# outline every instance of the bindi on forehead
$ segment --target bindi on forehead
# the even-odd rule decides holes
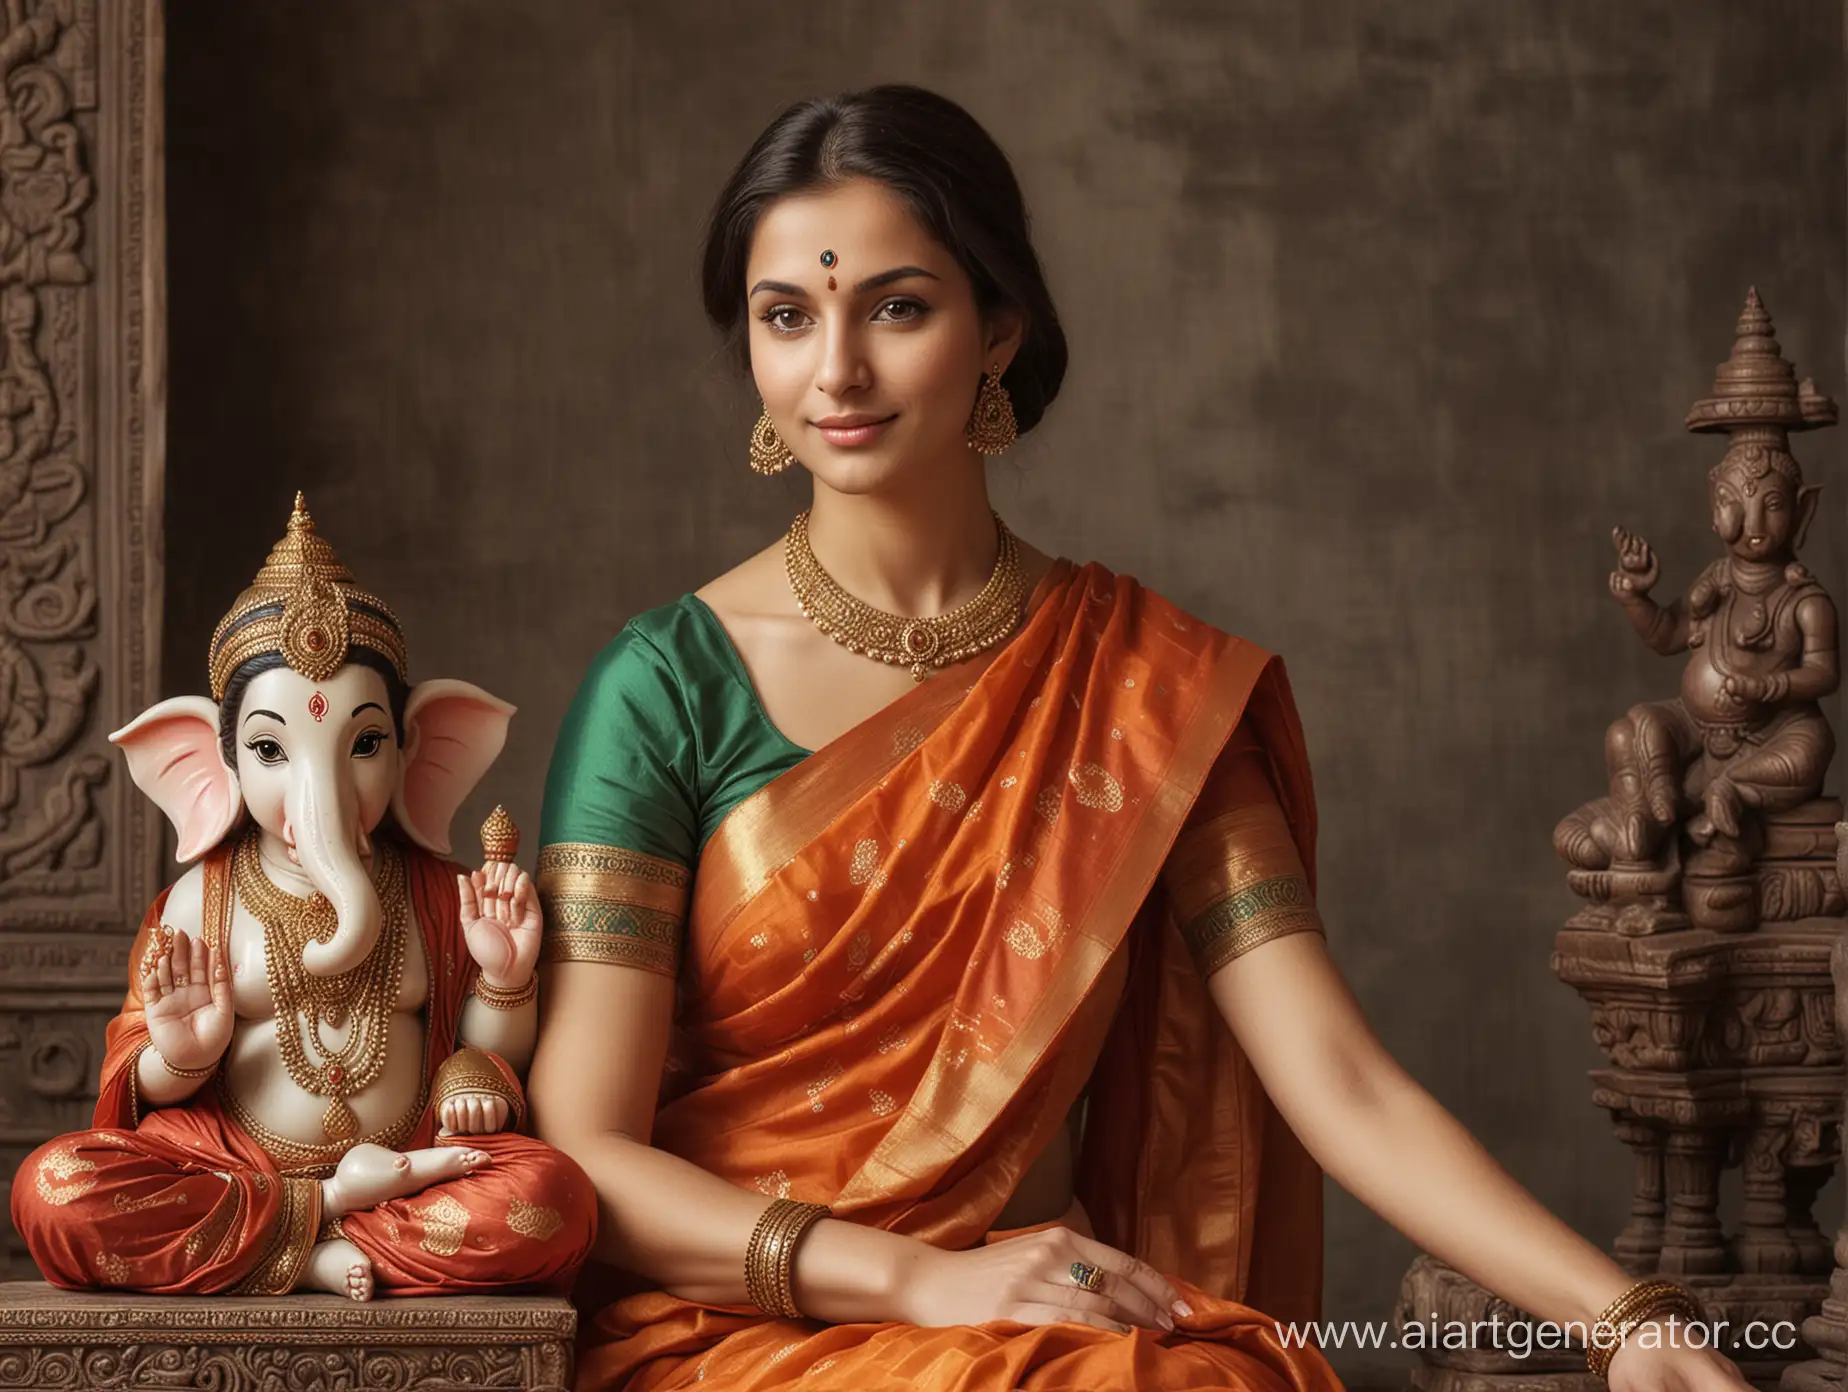
[[[826,269],[832,269],[837,264],[838,258],[835,252],[830,249],[824,249],[820,255],[820,264]],[[827,279],[827,287],[831,292],[837,288],[837,281],[835,276],[830,274]]]

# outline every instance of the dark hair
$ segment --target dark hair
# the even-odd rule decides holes
[[[227,682],[219,707],[219,728],[221,756],[228,767],[236,769],[237,724],[247,686],[259,674],[285,665],[285,657],[276,651],[255,655],[238,666]],[[385,681],[395,736],[400,747],[404,744],[403,716],[409,689],[389,659],[367,648],[355,645],[347,649],[346,664],[366,666],[379,673]]]
[[[986,314],[1003,305],[1021,311],[1025,322],[1021,346],[1004,376],[1020,432],[1035,426],[1059,390],[1067,364],[1067,344],[1031,240],[1025,203],[1008,159],[980,124],[957,103],[910,85],[884,85],[849,94],[800,102],[784,110],[755,141],[726,184],[709,219],[702,264],[703,301],[708,318],[729,338],[748,369],[744,284],[751,241],[765,208],[778,198],[858,178],[880,181],[902,199],[925,229],[954,256],[973,284],[977,305]]]

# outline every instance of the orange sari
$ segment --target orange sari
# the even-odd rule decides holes
[[[1072,1223],[1178,1277],[1196,1313],[1177,1332],[1116,1334],[1081,1325],[922,1328],[897,1324],[825,1325],[649,1292],[624,1298],[586,1322],[580,1388],[733,1388],[1166,1388],[1228,1386],[1325,1392],[1340,1385],[1318,1352],[1284,1346],[1273,1321],[1315,1317],[1321,1277],[1320,1173],[1278,1115],[1215,1011],[1183,938],[1174,903],[1191,891],[1161,875],[1183,830],[1217,809],[1195,808],[1223,753],[1239,742],[1267,762],[1294,863],[1311,863],[1315,814],[1300,731],[1281,664],[1101,566],[1060,563],[1042,585],[1023,631],[997,652],[937,676],[759,790],[731,812],[701,852],[687,924],[677,1031],[652,1143],[745,1188],[830,1205],[835,1215],[956,1249],[982,1244],[1023,1175],[1084,1095],[1087,1116]]]

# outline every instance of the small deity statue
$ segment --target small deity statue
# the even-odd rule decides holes
[[[1816,800],[1835,746],[1832,731],[1818,703],[1840,685],[1836,611],[1827,592],[1796,556],[1817,508],[1821,485],[1805,485],[1787,434],[1836,422],[1836,406],[1782,359],[1770,318],[1754,289],[1747,298],[1729,361],[1718,368],[1713,397],[1695,404],[1687,419],[1688,430],[1728,433],[1730,448],[1709,475],[1713,527],[1727,551],[1703,570],[1684,597],[1663,608],[1651,595],[1661,569],[1649,543],[1619,526],[1613,533],[1619,562],[1608,583],[1638,635],[1660,655],[1689,652],[1678,697],[1639,704],[1608,728],[1605,745],[1611,792],[1568,815],[1555,829],[1554,846],[1573,867],[1571,887],[1595,903],[1587,918],[1632,935],[1693,925],[1723,931],[1751,930],[1760,919],[1753,865],[1765,846],[1765,819]]]
[[[211,696],[162,701],[110,738],[125,750],[131,775],[175,825],[181,862],[197,861],[149,910],[132,952],[128,998],[110,1027],[93,1127],[51,1140],[24,1161],[12,1190],[12,1220],[47,1278],[58,1286],[177,1293],[431,1294],[563,1286],[575,1274],[595,1236],[595,1193],[574,1162],[525,1133],[520,1075],[535,1042],[540,909],[531,881],[511,863],[517,832],[499,810],[484,831],[488,862],[473,874],[444,861],[452,815],[502,749],[512,707],[464,681],[407,682],[404,634],[390,609],[360,588],[315,528],[299,495],[284,538],[215,631],[210,648]]]

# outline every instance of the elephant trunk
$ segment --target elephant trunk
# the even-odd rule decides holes
[[[287,805],[296,854],[305,873],[336,910],[337,931],[326,943],[308,943],[302,956],[306,970],[318,976],[336,976],[357,967],[373,949],[382,928],[381,904],[361,855],[362,836],[356,791],[342,788],[331,771],[310,769],[292,786]]]

